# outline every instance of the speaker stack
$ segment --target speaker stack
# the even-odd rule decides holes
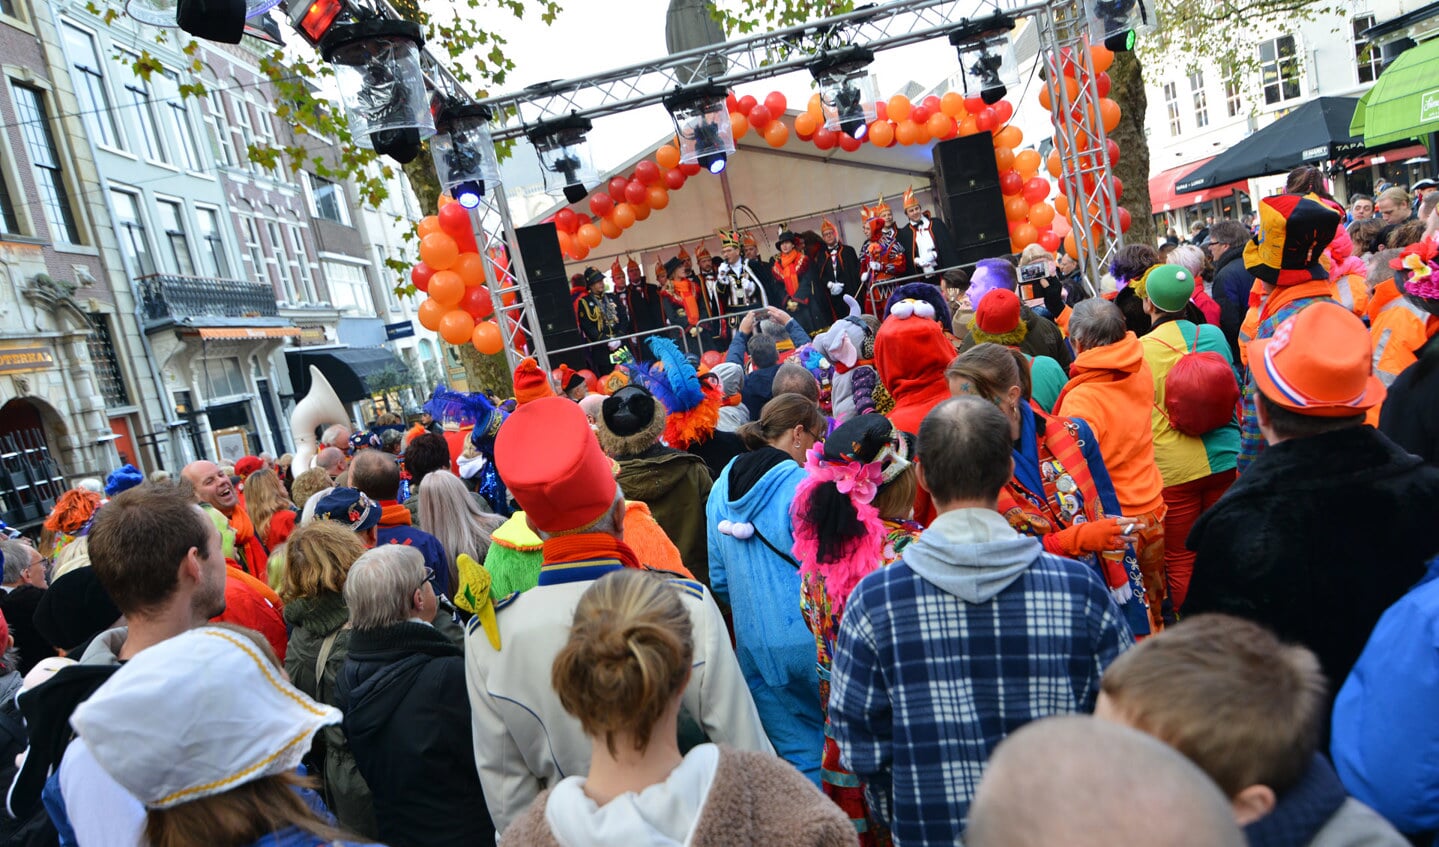
[[[984,132],[940,142],[933,147],[933,160],[938,179],[936,190],[937,202],[955,240],[959,261],[966,264],[1011,253],[1010,240],[991,133]]]
[[[554,224],[546,223],[515,229],[541,335],[544,341],[552,367],[564,363],[577,370],[590,366],[585,350],[557,353],[553,351],[582,344],[585,340],[579,331],[570,294],[570,287]]]

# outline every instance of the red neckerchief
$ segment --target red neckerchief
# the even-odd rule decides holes
[[[626,543],[606,533],[589,532],[549,538],[543,541],[542,550],[543,565],[548,565],[591,560],[616,560],[628,568],[643,569],[638,557]]]

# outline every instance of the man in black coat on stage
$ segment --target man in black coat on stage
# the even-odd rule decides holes
[[[905,250],[912,272],[930,274],[960,264],[954,240],[943,221],[934,218],[928,213],[924,212],[910,187],[903,196],[903,208],[909,224],[900,231],[900,240]]]
[[[817,259],[821,291],[817,292],[813,306],[818,326],[827,326],[848,315],[849,310],[843,299],[846,294],[859,300],[862,283],[859,258],[855,250],[841,241],[837,228],[832,221],[826,219],[822,222],[821,235],[826,247]]]

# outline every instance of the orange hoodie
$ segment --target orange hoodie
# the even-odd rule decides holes
[[[886,416],[898,430],[917,435],[922,421],[929,411],[950,397],[945,370],[957,353],[938,322],[932,319],[916,316],[905,318],[891,316],[882,323],[874,342],[874,362],[882,384],[896,404]],[[917,491],[913,518],[925,527],[935,518],[935,509],[928,493],[920,486]]]
[[[1093,429],[1124,515],[1140,515],[1157,510],[1162,506],[1163,481],[1155,461],[1151,413],[1154,402],[1154,385],[1150,370],[1143,356],[1143,346],[1132,331],[1117,343],[1084,351],[1076,357],[1071,367],[1071,379],[1056,401],[1054,416],[1082,418]]]

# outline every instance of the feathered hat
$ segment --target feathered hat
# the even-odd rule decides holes
[[[710,438],[718,423],[718,412],[723,400],[722,392],[715,380],[701,377],[677,346],[669,338],[651,337],[646,341],[657,361],[635,379],[648,389],[667,411],[664,439],[670,446],[682,450]]]
[[[624,290],[627,279],[625,271],[617,257],[612,264],[610,274],[611,279],[613,280],[616,293],[620,293]]]
[[[902,209],[907,209],[919,206],[919,202],[914,193],[912,186],[906,188],[903,197]]]
[[[745,232],[742,237],[741,241],[744,248],[758,247],[757,241],[751,233]]]
[[[881,219],[883,211],[888,210],[888,205],[881,194],[878,198],[876,205],[872,206],[861,206],[862,219],[867,223],[873,220]]]
[[[625,269],[625,274],[630,285],[636,285],[643,282],[643,272],[640,266],[633,257],[627,257],[628,260]]]
[[[824,218],[821,224],[820,230],[822,237],[826,232],[831,232],[838,236],[839,232],[835,224],[830,219]]]
[[[423,408],[436,420],[474,426],[470,441],[479,449],[487,452],[492,446],[494,438],[508,414],[482,394],[454,391],[441,384],[437,386],[430,401]]]
[[[693,259],[683,244],[681,245],[676,257],[684,264],[689,264]]]
[[[737,250],[741,249],[741,237],[738,230],[732,229],[720,228],[717,232],[722,248],[731,247]]]
[[[656,283],[661,285],[669,279],[667,268],[667,263],[657,256],[654,271]]]
[[[711,270],[711,256],[704,241],[701,241],[697,247],[695,258],[698,270],[703,275]]]

